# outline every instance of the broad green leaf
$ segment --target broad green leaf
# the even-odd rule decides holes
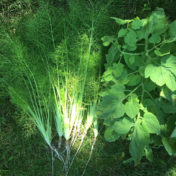
[[[155,83],[160,86],[163,86],[165,83],[170,90],[175,91],[176,89],[176,61],[175,56],[170,55],[169,57],[165,56],[167,57],[162,58],[160,66],[156,66],[151,64],[147,65],[145,71],[145,76],[146,78],[150,77],[151,80]]]
[[[124,105],[120,102],[115,104],[117,105],[115,107],[116,109],[113,115],[113,118],[119,118],[123,116],[125,112]]]
[[[175,75],[172,75],[174,74],[169,71],[168,71],[166,72],[165,73],[165,77],[167,78],[166,81],[166,85],[170,90],[175,91],[176,89],[176,79]]]
[[[113,64],[113,68],[112,68],[114,76],[117,78],[120,76],[121,76],[122,73],[124,69],[124,65],[120,63],[116,64]]]
[[[106,67],[112,66],[112,64],[115,60],[117,56],[119,53],[119,51],[116,45],[112,44],[112,45],[108,51],[108,54],[106,56],[106,60],[107,62]]]
[[[156,134],[160,134],[160,125],[158,120],[155,115],[149,112],[146,112],[144,115],[142,123],[143,128],[147,130],[149,132],[147,133]]]
[[[128,78],[129,80],[130,81],[126,84],[129,86],[135,86],[141,82],[141,76],[136,74],[130,74]]]
[[[149,38],[149,42],[152,43],[156,43],[156,44],[160,42],[161,42],[161,37],[159,35],[155,34],[154,34]]]
[[[135,70],[137,66],[135,65],[134,58],[136,57],[132,56],[131,57],[127,55],[127,57],[125,54],[124,58],[125,62],[130,69]],[[133,61],[130,61],[131,60]]]
[[[127,49],[129,51],[135,51],[137,48],[136,44],[133,44],[133,46],[131,41],[130,45],[128,44],[125,46],[124,44],[125,48],[123,49]]]
[[[170,54],[170,51],[164,52],[160,51],[162,50],[157,49],[155,50],[154,51],[154,52],[156,55],[161,57],[166,55]]]
[[[125,105],[125,112],[129,117],[133,119],[139,112],[140,107],[138,98],[137,97],[135,94],[131,94],[133,95],[129,98],[128,99],[128,100]]]
[[[120,63],[116,63],[118,64],[113,64],[112,70],[113,70],[112,74],[113,73],[114,80],[113,78],[114,82],[114,83],[123,84],[123,85],[127,84],[129,80],[128,79],[128,74],[127,69],[124,69],[124,65]]]
[[[112,17],[110,18],[114,19],[117,24],[122,25],[126,24],[131,22],[133,20],[124,20],[116,17]]]
[[[141,20],[140,19],[136,19],[132,22],[131,26],[132,24],[132,29],[136,30],[141,28],[143,24]]]
[[[142,26],[144,27],[148,24],[148,20],[149,19],[145,18],[140,20],[142,21]]]
[[[130,58],[129,56],[129,62],[131,65],[135,64],[135,56],[131,56]]]
[[[164,87],[161,89],[160,96],[162,97],[174,104],[174,102],[176,99],[176,92],[173,92],[166,87]]]
[[[110,127],[106,128],[104,135],[106,141],[111,142],[113,142],[117,140],[120,136],[120,135],[115,132],[113,128],[114,127]]]
[[[167,79],[166,80],[166,85],[171,91],[175,91],[176,89],[176,56],[170,55],[168,56],[166,56],[161,59],[161,63],[162,67],[166,70],[166,75],[165,75]]]
[[[169,155],[172,155],[173,151],[172,152],[172,148],[169,143],[167,139],[168,138],[163,137],[162,140],[162,142],[165,148]]]
[[[126,35],[124,38],[124,42],[129,46],[132,47],[136,47],[137,37],[136,39],[137,35],[136,37],[136,32],[132,30],[130,30]]]
[[[172,42],[170,43],[166,43],[162,45],[161,46],[159,49],[160,53],[163,55],[168,55],[166,54],[170,53],[168,54],[173,53],[173,51],[174,51],[176,47],[174,43]]]
[[[152,14],[149,18],[148,30],[150,34],[151,33],[157,34],[159,35],[163,33],[167,30],[167,20],[163,9],[159,8],[158,8],[153,12],[152,13]]]
[[[129,148],[130,153],[135,163],[136,166],[140,161],[142,157],[144,154],[144,148],[148,145],[149,141],[149,135],[143,128],[140,124],[141,123],[137,123],[135,127],[133,134],[132,132],[131,140]]]
[[[106,96],[102,98],[102,100],[100,104],[100,108],[102,112],[100,115],[100,117],[104,119],[107,118],[119,118],[124,115],[124,109],[123,105],[120,101],[118,97],[111,95],[106,95]]]
[[[145,155],[147,159],[151,162],[153,161],[153,154],[152,149],[147,146],[146,148],[145,146]]]
[[[109,67],[104,73],[102,77],[102,81],[108,82],[113,80],[113,77],[112,73],[113,71],[111,67]]]
[[[120,77],[116,78],[116,82],[124,85],[128,83],[129,79],[128,81],[128,73],[126,69],[124,69]]]
[[[170,137],[172,138],[176,138],[176,128],[175,128],[172,133]]]
[[[125,96],[124,91],[125,87],[124,86],[120,84],[115,84],[117,85],[111,86],[113,87],[109,90],[107,95],[103,97],[101,102],[100,103],[99,108],[101,112],[100,113],[100,117],[104,119],[107,118],[119,118],[123,116],[124,114],[124,105],[122,104],[122,100],[123,100]]]
[[[157,85],[162,86],[165,84],[166,80],[166,78],[165,73],[166,73],[165,69],[164,69],[161,67],[150,64],[146,66],[145,73],[145,78],[151,77],[150,78],[151,80],[157,84]]]
[[[121,28],[118,33],[118,38],[124,37],[126,35],[127,31],[127,29]]]
[[[165,137],[162,137],[162,142],[165,148],[169,155],[171,155],[176,156],[176,141],[172,139],[169,139]]]
[[[140,56],[134,56],[124,55],[125,62],[130,69],[135,70],[137,69],[137,67],[141,68],[143,64],[143,58]]]
[[[161,60],[161,65],[166,68],[166,69],[170,71],[175,75],[176,75],[176,56],[172,55],[170,55],[163,57]]]
[[[138,42],[139,41],[145,38],[145,30],[143,29],[139,29],[141,30],[136,31],[137,37]]]
[[[133,125],[134,127],[134,124],[132,120],[126,117],[122,118],[124,119],[119,120],[114,123],[113,128],[116,132],[117,133],[120,135],[126,135],[130,130]]]
[[[103,45],[105,46],[109,46],[115,39],[115,37],[113,36],[105,36],[100,39],[103,41]]]
[[[114,87],[113,85],[109,91],[109,95],[113,95],[113,96],[118,98],[118,100],[122,101],[123,100],[125,96],[124,92],[125,90],[125,86],[121,84],[117,84],[119,83],[115,84]]]
[[[176,38],[176,20],[172,22],[169,27],[169,33],[171,38]]]

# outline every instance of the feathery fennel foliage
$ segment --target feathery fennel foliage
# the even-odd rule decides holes
[[[1,47],[0,51],[1,57],[4,62],[2,72],[4,83],[8,88],[8,91],[11,98],[11,102],[21,109],[27,114],[32,117],[41,134],[53,153],[64,165],[66,175],[68,175],[73,162],[79,151],[89,129],[93,124],[94,136],[93,144],[90,155],[91,156],[98,132],[98,126],[95,112],[98,101],[99,79],[101,64],[101,49],[98,44],[97,35],[99,29],[98,25],[101,25],[103,20],[108,16],[107,11],[103,12],[102,8],[98,11],[99,3],[95,4],[84,1],[77,3],[80,1],[67,1],[68,11],[58,10],[50,5],[41,3],[36,13],[25,16],[14,33],[4,32],[1,36]],[[81,142],[75,154],[71,153],[75,143],[81,135]],[[58,135],[58,146],[54,146],[52,140],[55,135],[54,126]],[[104,10],[108,7],[104,4]],[[73,158],[71,159],[72,154]]]

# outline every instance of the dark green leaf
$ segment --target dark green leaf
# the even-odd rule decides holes
[[[156,84],[155,84],[149,79],[145,79],[144,82],[144,89],[149,92],[155,90],[156,88]]]

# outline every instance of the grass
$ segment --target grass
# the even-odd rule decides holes
[[[38,133],[38,131],[34,129],[35,133],[31,134],[31,136],[27,135],[29,128],[25,128],[25,123],[22,127],[21,121],[17,120],[18,113],[12,113],[7,116],[4,116],[4,121],[1,125],[0,142],[0,175],[3,176],[51,176],[51,154],[49,149],[41,137]],[[85,176],[118,176],[116,175],[125,176],[175,176],[176,172],[176,162],[174,158],[167,155],[163,148],[155,150],[154,153],[155,158],[152,164],[143,159],[140,165],[134,168],[133,164],[122,164],[122,160],[128,159],[128,148],[124,147],[127,146],[123,141],[119,141],[114,143],[108,143],[104,141],[103,137],[99,136],[96,143],[92,158],[89,164],[85,173]],[[89,155],[93,137],[93,133],[89,132],[81,149],[73,164],[72,168],[69,175],[72,176],[80,176],[83,171]],[[56,159],[54,163],[55,169],[55,176],[60,176],[64,175],[63,168],[62,164]],[[76,150],[78,142],[73,150]],[[24,119],[27,117],[23,117]]]

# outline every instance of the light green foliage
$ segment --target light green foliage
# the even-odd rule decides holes
[[[158,134],[159,136],[160,132],[160,125],[158,121],[158,120],[155,115],[149,112],[146,112],[144,115],[143,121],[142,122],[142,126],[149,132],[147,133]]]
[[[125,47],[128,47],[130,51],[132,51],[136,49],[136,45],[137,39],[136,32],[132,30],[129,30],[125,36],[124,39],[124,41],[127,46]]]
[[[145,132],[141,125],[142,124],[137,123],[134,129],[134,131],[131,136],[131,140],[129,148],[129,151],[132,157],[135,162],[135,165],[138,164],[144,154],[144,149],[149,143],[149,134]]]
[[[165,137],[162,137],[162,142],[165,148],[169,155],[171,155],[176,156],[176,146],[175,148],[176,141],[172,139],[169,139]]]
[[[176,136],[176,128],[175,128],[172,133],[170,137],[173,138],[175,138]]]
[[[104,96],[101,103],[100,108],[102,112],[101,114],[101,118],[108,119],[115,118],[119,118],[123,116],[125,111],[124,110],[124,104],[123,106],[122,101],[125,97],[124,90],[124,86],[120,84],[116,84],[118,85],[114,85],[107,93],[108,94]],[[110,106],[107,106],[107,104],[110,104]]]
[[[133,120],[132,122],[129,118],[125,117],[124,118],[120,120],[115,122],[113,126],[114,130],[115,131],[120,135],[124,135],[128,134],[128,133],[130,130],[133,125],[134,127]]]
[[[121,28],[118,33],[118,38],[123,37],[126,35],[127,31],[127,29],[123,28]]]
[[[165,129],[164,126],[167,122],[168,114],[175,114],[176,105],[175,101],[176,81],[176,58],[173,47],[176,41],[175,34],[176,34],[175,25],[175,21],[169,24],[165,15],[163,9],[157,8],[148,18],[144,19],[135,18],[131,20],[124,20],[117,18],[113,18],[117,24],[121,27],[115,39],[107,36],[104,38],[103,42],[109,44],[110,48],[106,57],[106,69],[103,75],[103,82],[105,87],[99,107],[99,117],[104,119],[104,125],[108,126],[105,132],[105,139],[108,141],[114,141],[120,137],[123,139],[125,135],[130,142],[129,151],[136,166],[140,161],[144,155],[150,161],[152,161],[152,146],[156,141],[152,138],[156,135],[163,139],[163,145],[170,154],[175,152],[172,148],[175,135],[175,128],[172,128],[168,133],[169,125]]]
[[[164,33],[167,29],[168,28],[167,21],[165,14],[163,9],[159,8],[157,8],[156,11],[155,10],[149,18],[148,31],[149,32],[155,34],[159,34],[159,35]]]
[[[151,80],[157,84],[157,85],[162,86],[165,84],[171,91],[175,91],[176,89],[176,77],[175,79],[176,71],[176,56],[170,55],[168,56],[162,57],[160,66],[156,66],[151,64],[147,65],[145,71],[145,78],[150,77]]]
[[[128,100],[125,104],[125,111],[128,116],[133,119],[134,117],[135,119],[136,115],[138,115],[140,107],[138,98],[137,97],[135,94],[132,94],[128,99]]]

